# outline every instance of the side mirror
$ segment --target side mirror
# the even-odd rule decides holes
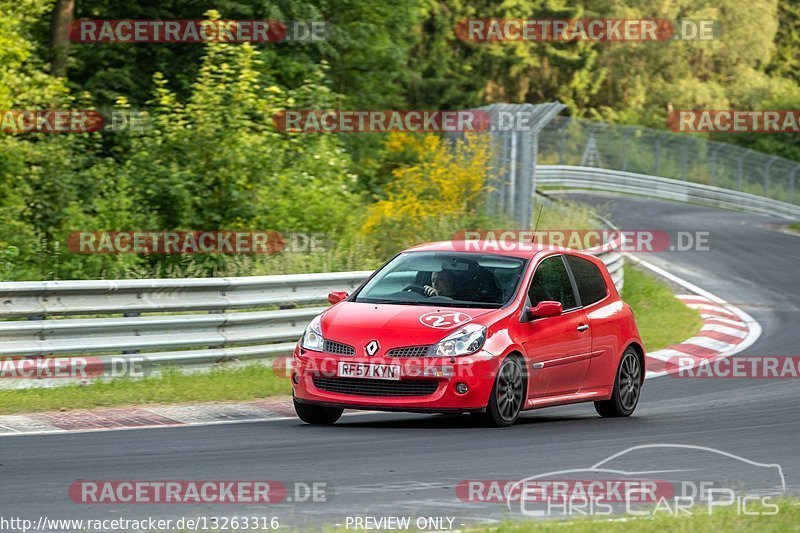
[[[546,318],[560,316],[563,312],[563,308],[561,302],[551,301],[543,301],[534,307],[526,307],[523,313],[523,322],[529,322],[539,318]]]
[[[334,305],[344,300],[348,297],[348,293],[343,291],[334,291],[329,293],[328,300],[330,304]]]

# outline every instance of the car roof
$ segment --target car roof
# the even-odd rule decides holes
[[[404,252],[419,251],[462,252],[509,256],[530,259],[540,253],[556,251],[574,253],[578,254],[578,251],[567,248],[536,243],[520,243],[508,241],[501,242],[493,241],[456,241],[444,241],[422,244],[404,250]]]

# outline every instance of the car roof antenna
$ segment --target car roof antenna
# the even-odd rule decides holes
[[[531,242],[534,243],[536,240],[536,232],[538,229],[538,227],[541,216],[543,210],[544,204],[541,204],[539,210],[534,228]]]

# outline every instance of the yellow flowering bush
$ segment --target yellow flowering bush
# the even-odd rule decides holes
[[[405,247],[428,241],[449,239],[456,231],[476,225],[484,218],[483,207],[491,161],[491,147],[488,136],[471,136],[455,143],[436,135],[418,135],[403,133],[391,133],[385,146],[390,153],[409,155],[411,162],[392,171],[392,180],[387,187],[387,197],[369,207],[361,233],[377,253],[384,257]]]

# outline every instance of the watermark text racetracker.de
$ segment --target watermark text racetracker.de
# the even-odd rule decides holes
[[[721,357],[713,359],[697,364],[696,358],[678,356],[667,363],[667,367],[676,366],[676,371],[670,371],[669,376],[676,378],[707,378],[730,379],[800,379],[800,356],[795,355],[777,356],[764,355],[762,356],[743,356]]]
[[[610,516],[622,513],[633,516],[688,516],[701,512],[712,514],[718,509],[733,508],[741,515],[776,515],[779,509],[774,497],[761,495],[739,493],[736,489],[714,481],[673,481],[638,479],[555,479],[537,478],[518,481],[500,480],[464,480],[457,485],[457,495],[463,502],[506,502],[510,506],[516,506],[523,515],[533,517],[568,516]]]
[[[100,505],[111,504],[145,504],[184,505],[188,504],[209,505],[241,504],[264,505],[290,502],[299,503],[327,503],[331,494],[331,486],[325,481],[302,481],[286,482],[275,480],[144,480],[123,479],[121,480],[77,480],[68,487],[68,496],[76,504]]]
[[[118,517],[112,518],[56,518],[42,515],[34,519],[10,516],[0,516],[0,531],[8,533],[22,533],[37,532],[41,533],[71,531],[94,532],[118,531],[159,533],[190,531],[264,531],[280,529],[282,525],[278,517],[269,515],[211,516],[197,516],[173,518],[158,518],[150,516],[139,518]]]
[[[146,111],[123,108],[105,109],[16,109],[0,110],[0,134],[31,134],[36,133],[59,134],[77,134],[131,131],[144,131],[151,126],[151,117]]]
[[[319,357],[304,359],[301,364],[296,358],[288,356],[274,358],[272,368],[277,377],[299,379],[298,371],[318,377],[339,377],[343,374],[389,379],[412,378],[422,377],[427,378],[442,378],[449,379],[468,378],[474,376],[473,363],[484,356],[480,355],[458,357],[457,364],[430,363],[416,358],[407,360],[398,360],[394,358],[378,358],[372,359],[371,364],[343,361],[339,358],[333,357]],[[362,374],[367,371],[375,373],[368,375]]]
[[[676,132],[689,133],[784,133],[796,134],[800,132],[800,110],[772,110],[701,109],[697,110],[675,110],[670,112],[667,118],[668,127]]]
[[[680,444],[647,444],[627,448],[589,467],[568,469],[537,474],[520,480],[464,480],[456,485],[456,496],[464,502],[477,503],[504,502],[510,511],[517,511],[527,517],[558,517],[623,515],[647,517],[663,515],[682,516],[705,513],[712,514],[722,509],[732,510],[739,515],[773,515],[779,512],[778,500],[786,496],[786,483],[781,465],[757,462],[725,451],[703,446]]]
[[[87,254],[225,254],[272,254],[284,252],[308,252],[315,253],[329,251],[333,239],[325,232],[294,232],[283,234],[276,231],[190,230],[192,231],[92,231],[72,232],[67,239],[67,247],[72,253]]]
[[[632,19],[610,18],[557,19],[539,18],[470,18],[462,20],[456,25],[455,32],[459,39],[466,42],[486,43],[526,41],[539,42],[604,41],[627,42],[651,42],[681,40],[709,41],[718,37],[720,30],[719,24],[713,20],[699,20],[685,19],[677,21],[652,18]]]
[[[324,42],[330,30],[326,21],[291,21],[259,19],[255,20],[97,20],[83,19],[72,22],[69,29],[70,41],[77,43],[203,43],[210,42],[245,43]]]
[[[586,230],[567,229],[559,230],[524,230],[502,229],[478,230],[460,230],[452,236],[453,245],[470,252],[493,252],[518,250],[533,251],[539,246],[563,247],[592,252],[610,249],[621,252],[636,253],[675,251],[709,251],[711,236],[709,231],[679,231],[673,234],[663,230],[615,230],[599,228]]]
[[[497,110],[490,112],[484,109],[444,110],[407,109],[361,110],[327,109],[306,109],[302,110],[283,110],[273,114],[273,123],[277,131],[291,133],[385,133],[394,132],[417,133],[473,133],[496,132],[533,131],[538,128],[535,114],[529,110]]]
[[[87,380],[98,378],[143,378],[149,370],[146,356],[138,355],[128,355],[126,356],[63,356],[33,357],[5,357],[0,360],[0,379],[45,380],[54,379]]]

